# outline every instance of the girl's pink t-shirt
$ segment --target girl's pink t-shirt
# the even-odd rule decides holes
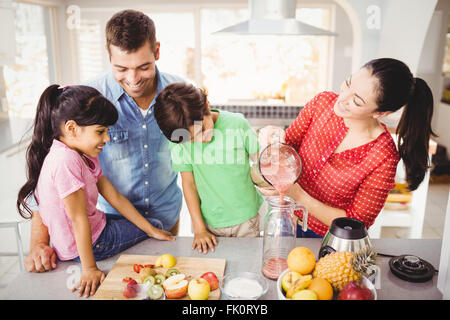
[[[105,214],[96,208],[98,193],[97,183],[103,175],[98,158],[95,158],[84,155],[91,162],[91,168],[84,162],[79,153],[58,140],[53,140],[50,150],[43,163],[35,193],[38,202],[39,212],[44,224],[47,226],[53,248],[60,260],[70,260],[79,256],[76,243],[74,232],[71,221],[67,214],[64,206],[63,199],[78,190],[83,189],[86,199],[86,204],[88,219],[90,223],[92,236],[92,244],[96,241],[106,224]]]

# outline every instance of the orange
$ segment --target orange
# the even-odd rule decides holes
[[[322,278],[313,278],[307,290],[311,290],[315,292],[320,300],[332,300],[333,298],[333,289],[330,283],[326,280]]]
[[[315,262],[315,257],[311,250],[305,247],[297,247],[292,249],[288,255],[287,260],[287,264],[290,271],[294,271],[304,275],[308,274],[312,272],[315,266],[316,260]]]

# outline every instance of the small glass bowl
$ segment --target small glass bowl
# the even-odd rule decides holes
[[[219,282],[219,286],[222,294],[222,298],[226,300],[256,300],[260,298],[266,294],[269,286],[267,281],[262,275],[252,272],[232,272],[225,275],[221,281]],[[256,295],[249,295],[242,291],[242,295],[240,294],[235,294],[231,293],[227,287],[232,280],[238,281],[237,278],[242,278],[242,283],[248,280],[252,280],[257,282],[261,286],[262,290]]]

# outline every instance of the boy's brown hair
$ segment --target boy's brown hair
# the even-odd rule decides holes
[[[177,143],[187,142],[187,137],[183,134],[178,135],[173,133],[178,129],[185,129],[185,132],[188,132],[188,128],[193,125],[195,121],[202,121],[204,116],[210,114],[206,92],[201,89],[197,88],[191,84],[181,82],[179,83],[173,83],[165,87],[156,98],[154,108],[154,115],[159,127],[168,140]]]
[[[110,53],[110,44],[118,47],[122,50],[128,52],[134,52],[143,46],[147,40],[149,41],[152,51],[155,52],[156,46],[156,35],[154,22],[145,14],[139,11],[131,10],[124,10],[117,13],[107,22],[105,31],[106,37],[106,43],[108,52]]]

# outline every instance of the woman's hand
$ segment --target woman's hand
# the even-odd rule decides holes
[[[271,196],[279,196],[279,194],[278,190],[277,190],[271,186],[265,187],[259,187],[255,186],[255,187],[262,195],[270,197]]]
[[[214,248],[218,243],[216,237],[211,233],[205,230],[197,233],[194,233],[194,238],[193,242],[192,249],[193,250],[197,247],[198,252],[201,253],[203,252],[204,254],[208,253],[208,248],[213,252],[214,252]]]
[[[299,183],[295,183],[286,191],[285,195],[293,199],[296,203],[300,204],[304,204],[308,199],[306,198],[309,197],[309,194],[301,187]]]
[[[175,241],[175,239],[172,234],[168,231],[163,230],[152,226],[151,230],[148,232],[147,233],[148,236],[152,238],[154,238],[160,240]]]
[[[90,268],[83,268],[80,280],[72,289],[72,292],[76,291],[79,286],[79,296],[80,298],[83,294],[87,299],[90,295],[94,295],[97,289],[98,285],[102,283],[106,277],[105,273],[100,270],[96,267]]]
[[[272,143],[279,142],[285,143],[285,133],[283,129],[279,127],[271,126],[267,126],[260,129],[258,135],[258,141],[260,145],[260,150],[262,150],[268,145]]]

